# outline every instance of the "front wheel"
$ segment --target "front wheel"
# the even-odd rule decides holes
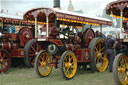
[[[41,77],[45,77],[49,75],[51,73],[53,65],[52,64],[52,56],[46,51],[40,51],[36,57],[35,64],[34,66],[37,74]]]
[[[66,79],[71,79],[75,76],[77,69],[77,61],[76,57],[74,53],[70,51],[65,51],[62,55],[60,61],[60,70],[62,74],[62,76]]]
[[[121,53],[117,55],[114,60],[113,67],[113,74],[115,81],[117,84],[118,85],[127,85],[128,83],[128,56],[124,55],[126,54]]]

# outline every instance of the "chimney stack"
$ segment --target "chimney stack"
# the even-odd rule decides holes
[[[60,0],[54,0],[54,7],[53,8],[57,9],[61,9],[60,6]]]

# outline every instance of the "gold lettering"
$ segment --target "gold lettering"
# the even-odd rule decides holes
[[[69,19],[67,20],[70,21],[68,20],[72,21],[70,20],[76,20],[74,21],[79,23],[80,22],[84,22],[98,24],[103,24],[108,25],[106,24],[111,25],[113,23],[109,22],[108,22],[100,20],[92,19],[78,16],[69,15],[67,14],[58,13],[55,15],[59,18]]]

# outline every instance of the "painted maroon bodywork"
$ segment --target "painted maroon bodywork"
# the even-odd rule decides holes
[[[24,49],[18,48],[19,49],[14,49],[12,50],[10,55],[11,55],[12,58],[23,58],[24,56]]]
[[[88,48],[84,48],[82,49],[78,49],[74,51],[74,52],[77,57],[77,62],[90,62],[90,52]]]
[[[61,40],[53,39],[49,39],[49,41],[59,46],[63,46],[63,44]]]
[[[4,49],[10,53],[8,54],[12,57],[22,57],[23,59],[24,55],[24,47],[28,41],[32,39],[33,38],[33,34],[29,28],[30,27],[33,25],[34,25],[34,23],[20,19],[17,19],[5,17],[0,17],[0,22],[3,22],[3,25],[18,25],[22,26],[23,25],[25,29],[23,29],[21,28],[18,33],[8,33],[6,30],[5,32],[2,28],[3,32],[3,36],[0,41],[0,49]]]

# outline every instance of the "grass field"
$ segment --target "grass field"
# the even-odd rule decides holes
[[[59,69],[53,69],[52,73],[50,73],[52,74],[48,76],[50,77],[41,78],[36,74],[34,69],[30,68],[18,67],[14,68],[10,68],[7,74],[1,73],[0,76],[0,85],[116,85],[114,81],[112,73],[110,73],[107,71],[106,71],[102,73],[97,72],[93,73],[92,73],[88,70],[78,70],[76,75],[73,79],[69,80],[65,80],[61,75],[59,70],[61,69],[57,68]]]

